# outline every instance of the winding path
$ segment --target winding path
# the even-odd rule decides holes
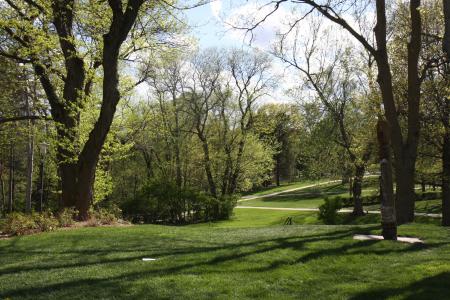
[[[333,180],[331,181],[323,182],[295,188],[263,195],[245,196],[238,200],[238,203],[241,202],[257,199],[271,197],[282,194],[309,188],[328,184],[340,182],[342,180]],[[243,209],[257,209],[270,210],[293,211],[316,212],[320,210],[317,208],[294,208],[272,207],[250,206],[239,206],[239,205],[234,208]],[[443,214],[425,213],[415,213],[415,216],[423,216],[435,218],[441,218]],[[350,213],[354,210],[350,209],[342,209],[338,211],[341,213]],[[366,213],[371,214],[380,214],[380,211],[370,210],[372,211],[366,211]],[[370,175],[366,177],[379,176],[377,175]]]
[[[309,188],[328,184],[333,183],[341,182],[341,180],[333,180],[331,181],[323,182],[300,187],[289,189],[281,191],[263,195],[245,196],[241,198],[238,202],[250,201],[251,200],[276,196],[277,195],[291,192]]]
[[[237,206],[234,208],[245,209],[256,209],[271,210],[292,211],[314,212],[318,212],[320,210],[317,208],[291,208],[269,207],[247,206]],[[415,216],[424,216],[428,217],[439,218],[443,216],[440,214],[426,213],[415,213]],[[342,209],[338,211],[340,212],[338,213],[350,213],[354,210],[350,209]],[[382,212],[373,210],[371,211],[365,211],[366,213],[371,214],[379,214]]]

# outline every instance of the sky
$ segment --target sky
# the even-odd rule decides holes
[[[254,35],[251,44],[249,43],[250,35],[246,34],[244,30],[237,30],[232,28],[229,24],[236,24],[251,13],[255,12],[256,2],[251,2],[235,0],[215,0],[205,5],[186,11],[187,21],[191,28],[191,35],[195,37],[198,41],[198,45],[200,49],[212,47],[223,48],[240,48],[247,49],[254,48],[264,51],[269,51],[274,40],[276,31],[279,27],[275,25],[281,23],[280,20],[284,14],[282,9],[274,15],[266,22],[254,31]],[[287,84],[284,84],[275,89],[272,94],[261,100],[264,102],[288,102],[288,98],[284,95],[284,91],[289,88]],[[285,78],[283,82],[287,83],[298,79],[285,77],[285,66],[278,61],[274,60],[272,73],[279,78]]]
[[[187,20],[192,29],[192,35],[198,39],[199,45],[200,48],[217,47],[240,47],[242,44],[242,40],[235,39],[230,32],[228,32],[222,20],[220,20],[221,4],[221,0],[217,0],[210,3],[187,11],[186,14]]]
[[[213,47],[242,47],[247,48],[249,44],[249,35],[245,35],[245,31],[233,29],[229,24],[237,24],[245,18],[251,15],[259,16],[254,13],[260,5],[258,1],[228,0],[214,0],[207,4],[187,11],[186,14],[189,25],[192,26],[192,34],[198,38],[200,48]],[[277,29],[281,28],[282,20],[287,14],[285,9],[282,7],[264,23],[259,26],[254,32],[254,39],[251,46],[265,50],[269,50]],[[259,14],[260,16],[270,10],[269,6]]]
[[[311,8],[307,6],[293,5],[286,4],[279,7],[279,9],[253,31],[252,41],[250,45],[250,35],[244,30],[237,30],[228,24],[241,24],[247,20],[252,25],[272,11],[274,5],[266,6],[262,4],[272,3],[267,0],[212,0],[210,3],[185,11],[186,20],[191,30],[189,35],[196,38],[200,49],[212,47],[223,48],[241,48],[246,49],[255,48],[261,51],[270,52],[277,37],[277,32],[285,32],[294,19],[304,15]],[[331,30],[331,35],[324,39],[320,32],[319,37],[319,48],[329,49],[333,47],[337,48],[344,44],[351,46],[354,39],[348,40],[343,30],[323,18],[315,19],[313,15],[308,15],[308,17],[300,23],[297,35],[292,34],[288,35],[292,40],[299,41],[300,47],[304,47],[314,34],[314,30],[311,26],[315,21],[319,21],[321,30]],[[286,93],[289,89],[298,87],[302,80],[299,73],[289,67],[273,56],[272,74],[277,77],[279,83],[271,95],[265,97],[261,102],[290,102],[297,101]],[[352,21],[352,16],[346,16],[347,21]],[[302,60],[301,53],[298,59]],[[289,46],[289,40],[285,45]]]

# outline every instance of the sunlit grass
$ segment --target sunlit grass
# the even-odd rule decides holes
[[[117,228],[85,228],[16,238],[0,241],[0,298],[25,299],[241,299],[249,298],[292,299],[384,299],[389,296],[400,299],[410,296],[421,299],[444,299],[449,295],[450,265],[450,230],[431,225],[413,225],[400,226],[399,232],[403,235],[420,237],[427,243],[423,246],[384,241],[357,241],[352,239],[354,233],[379,233],[379,225],[347,226],[302,225],[246,228],[216,228],[196,226],[173,227],[169,226],[146,225]],[[141,261],[143,257],[157,258],[152,262]]]

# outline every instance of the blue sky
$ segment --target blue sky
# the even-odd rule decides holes
[[[198,38],[200,48],[215,47],[227,47],[240,46],[241,43],[235,39],[231,38],[229,34],[226,34],[226,30],[222,23],[213,15],[212,10],[213,4],[210,3],[190,10],[189,9],[186,13],[189,25],[192,25],[192,35]]]
[[[192,35],[196,37],[198,40],[200,48],[215,47],[239,47],[243,45],[242,40],[232,37],[225,27],[223,22],[218,19],[218,15],[213,15],[214,5],[216,8],[216,13],[221,1],[216,0],[215,3],[210,3],[187,11],[186,14],[189,25],[192,26]]]

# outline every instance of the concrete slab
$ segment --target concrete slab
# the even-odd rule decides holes
[[[379,235],[355,235],[354,234],[353,239],[360,240],[384,240],[383,236]],[[407,243],[411,243],[411,244],[415,243],[419,243],[423,244],[424,242],[421,240],[417,238],[409,237],[397,237],[397,241]]]

